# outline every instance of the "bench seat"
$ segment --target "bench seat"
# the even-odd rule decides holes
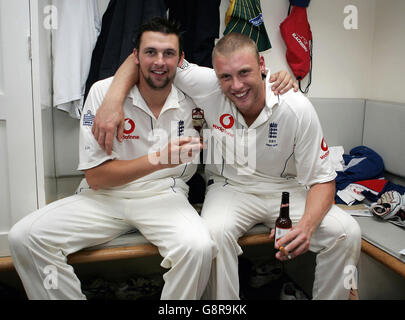
[[[359,224],[362,230],[362,251],[405,278],[405,256],[399,254],[399,251],[405,248],[405,242],[404,231],[399,227],[387,222],[380,221],[373,217],[355,217]],[[68,256],[68,263],[73,264],[95,262],[133,258],[157,255],[159,254],[157,247],[151,244],[137,231],[133,231],[100,245],[90,247]],[[270,231],[269,228],[262,224],[258,224],[248,231],[247,234],[239,239],[239,245],[244,246],[272,243],[268,236]],[[9,271],[14,269],[11,257],[2,257],[0,260],[0,271]],[[391,237],[387,237],[388,233]]]
[[[134,230],[110,241],[96,246],[86,248],[68,256],[68,263],[73,264],[104,261],[113,260],[134,258],[147,256],[158,255],[159,253],[157,247],[148,242],[141,233],[136,230]],[[269,238],[269,228],[262,224],[258,224],[246,233],[247,234],[239,239],[240,246],[257,245],[272,242]],[[0,271],[7,271],[14,269],[11,257],[0,257]]]

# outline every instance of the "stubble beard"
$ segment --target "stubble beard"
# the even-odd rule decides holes
[[[162,84],[160,85],[156,85],[150,76],[146,76],[141,70],[142,76],[148,85],[153,89],[160,90],[164,89],[168,86],[172,79],[170,77],[166,77],[166,78]]]

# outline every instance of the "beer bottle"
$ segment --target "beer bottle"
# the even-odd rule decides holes
[[[205,121],[204,114],[204,110],[203,110],[200,108],[197,107],[192,110],[192,124],[195,130],[197,130],[200,135],[201,135],[201,131],[204,123]]]
[[[286,234],[291,230],[292,226],[292,222],[289,217],[289,192],[282,192],[282,197],[279,216],[276,221],[275,226],[275,242]]]

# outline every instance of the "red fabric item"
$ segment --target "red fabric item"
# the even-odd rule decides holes
[[[364,180],[353,182],[356,184],[362,185],[363,186],[367,188],[368,190],[376,195],[377,195],[382,192],[382,191],[388,180],[384,179],[373,179],[369,180]]]
[[[302,7],[293,6],[292,10],[285,20],[280,25],[281,35],[287,47],[286,58],[289,65],[297,80],[303,79],[309,71],[311,66],[311,58],[310,41],[312,41],[312,34],[308,20],[306,8]]]

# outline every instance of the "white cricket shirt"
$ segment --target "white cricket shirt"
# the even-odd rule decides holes
[[[87,98],[80,123],[79,162],[78,170],[83,170],[95,167],[108,160],[116,159],[125,160],[135,159],[153,152],[167,145],[171,138],[186,135],[190,136],[199,134],[192,128],[191,114],[194,104],[190,98],[185,96],[180,90],[173,86],[160,114],[157,119],[149,109],[136,86],[132,88],[124,103],[125,126],[124,131],[124,141],[120,143],[114,138],[112,155],[108,155],[98,144],[91,131],[95,114],[100,106],[113,78],[97,81],[92,87]],[[195,173],[197,164],[187,163],[171,168],[159,170],[125,185],[107,189],[111,193],[123,196],[141,196],[147,193],[154,193],[160,190],[165,190],[169,187],[184,187],[186,182]],[[133,195],[133,191],[137,191],[135,195]]]
[[[84,1],[76,0],[52,0],[52,36],[53,74],[53,105],[59,109],[68,112],[72,118],[80,119],[81,112],[83,107],[83,98],[85,91],[85,87],[90,68],[93,50],[96,44],[97,39],[101,30],[101,19],[97,0],[88,0]]]
[[[214,178],[214,180],[224,179],[224,183],[228,183],[232,185],[243,185],[245,192],[261,193],[283,191],[290,187],[306,186],[331,181],[337,176],[331,165],[328,147],[323,135],[322,129],[317,115],[310,101],[300,92],[289,91],[282,95],[275,96],[268,81],[270,72],[266,79],[266,103],[258,117],[250,127],[247,126],[242,115],[235,106],[222,92],[219,82],[213,69],[202,67],[185,62],[178,70],[175,80],[175,85],[193,99],[197,106],[203,109],[209,132],[204,131],[204,140],[208,136],[208,152],[217,153],[220,157],[212,161],[213,156],[209,154],[207,162],[215,162],[206,166],[207,179]],[[232,153],[236,154],[234,158],[230,157]]]

